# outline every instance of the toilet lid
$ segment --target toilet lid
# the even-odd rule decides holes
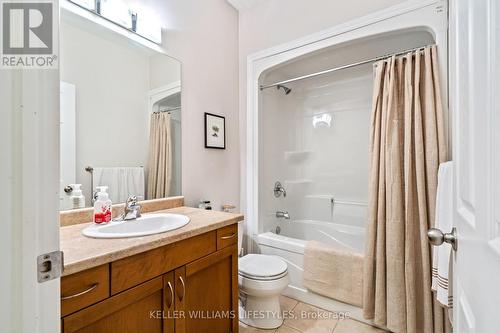
[[[239,259],[239,274],[250,278],[259,279],[278,278],[286,274],[287,270],[287,265],[285,261],[276,256],[257,254],[248,254]]]

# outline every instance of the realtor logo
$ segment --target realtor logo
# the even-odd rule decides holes
[[[2,36],[1,68],[57,68],[57,57],[54,53],[54,4],[51,2],[29,2],[3,1],[1,7],[2,29],[1,38]]]

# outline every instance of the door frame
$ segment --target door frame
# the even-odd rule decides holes
[[[149,113],[153,113],[153,108],[156,103],[170,96],[181,92],[181,81],[176,81],[166,85],[153,89],[148,92],[148,102],[147,109]]]
[[[60,105],[60,146],[59,150],[60,170],[60,185],[59,189],[60,199],[60,210],[66,210],[71,209],[70,201],[71,193],[66,193],[64,190],[65,186],[76,183],[76,85],[61,80],[60,85]],[[64,107],[67,102],[71,102],[70,110]],[[64,94],[70,95],[70,98]],[[65,168],[65,166],[70,166],[69,168]],[[68,130],[71,125],[71,128],[68,132]]]

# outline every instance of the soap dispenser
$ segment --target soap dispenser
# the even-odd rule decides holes
[[[70,199],[71,205],[73,209],[84,208],[85,208],[85,198],[82,192],[81,188],[81,184],[69,184],[72,189]]]
[[[94,222],[98,224],[110,222],[112,217],[111,209],[112,203],[107,192],[108,186],[99,186],[96,187],[98,191],[97,195],[97,199],[94,204]]]

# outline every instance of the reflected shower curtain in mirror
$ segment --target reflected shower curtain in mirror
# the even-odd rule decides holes
[[[431,46],[409,54],[380,61],[374,65],[374,88],[371,120],[368,229],[364,275],[363,307],[365,318],[373,319],[376,324],[387,326],[391,331],[398,333],[432,333],[451,332],[446,310],[438,305],[431,290],[431,249],[426,236],[427,230],[434,225],[438,165],[447,160],[446,140],[439,80],[436,47]]]
[[[171,131],[171,115],[167,112],[157,112],[151,114],[150,127],[148,170],[147,193],[147,199],[163,198],[169,196],[171,183],[172,171],[172,154]]]

